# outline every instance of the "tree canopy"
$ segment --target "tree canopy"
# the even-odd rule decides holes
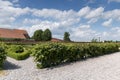
[[[50,30],[48,29],[47,29],[44,31],[43,32],[40,28],[40,30],[36,30],[34,33],[32,38],[36,41],[50,41],[52,37],[52,34]]]
[[[64,35],[64,41],[71,41],[69,37],[70,37],[70,36],[69,32],[65,32]]]
[[[52,37],[52,34],[50,30],[48,29],[47,29],[43,32],[43,36],[42,34],[43,38],[43,40],[46,41],[50,41]]]
[[[35,39],[35,41],[42,41],[42,36],[43,32],[40,28],[40,30],[36,30],[33,35],[33,39]]]

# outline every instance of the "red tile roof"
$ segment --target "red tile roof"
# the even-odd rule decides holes
[[[51,41],[56,42],[62,42],[63,40],[55,38],[52,38]]]
[[[8,29],[0,28],[0,38],[14,38],[25,39],[29,38],[29,36],[27,32],[28,31],[16,29]]]

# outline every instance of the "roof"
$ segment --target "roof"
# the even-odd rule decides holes
[[[12,38],[25,39],[29,38],[29,36],[27,32],[28,31],[16,29],[8,29],[0,28],[0,38]]]
[[[55,38],[52,38],[51,41],[56,42],[62,42],[63,40]]]

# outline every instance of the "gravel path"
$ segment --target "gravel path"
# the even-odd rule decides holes
[[[36,69],[35,64],[32,58],[29,58],[25,60],[21,61],[17,61],[13,59],[9,58],[6,59],[9,60],[5,63],[5,67],[6,75],[1,77],[0,76],[0,80],[120,80],[120,52],[112,54],[103,56],[102,56],[95,58],[88,59],[84,61],[78,61],[70,64],[66,64],[51,68],[43,69]]]

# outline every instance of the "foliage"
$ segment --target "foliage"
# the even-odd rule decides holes
[[[6,50],[8,47],[5,43],[1,42],[0,43],[0,47],[1,47]]]
[[[25,39],[15,38],[0,38],[0,41],[20,41]]]
[[[42,44],[38,44],[34,47],[32,53],[33,51],[32,55],[33,55],[35,60],[37,63],[37,67],[39,68],[43,68],[52,66],[60,64],[66,62],[70,62],[86,58],[98,56],[111,53],[119,51],[118,46],[117,44],[107,43],[103,44],[105,43],[86,43],[82,44],[68,43],[46,43]]]
[[[6,58],[5,46],[7,46],[3,43],[0,43],[0,69],[1,69],[4,62]]]
[[[43,41],[50,41],[52,37],[52,34],[50,30],[48,29],[46,29],[43,33],[42,37],[43,35]]]
[[[37,30],[34,32],[33,39],[35,39],[35,41],[42,41],[43,40],[42,37],[43,31],[41,30]]]
[[[7,54],[8,56],[13,58],[17,60],[21,60],[25,59],[29,57],[31,52],[30,50],[26,50],[23,46],[17,45],[11,45],[9,49],[8,47]]]
[[[67,41],[69,41],[67,42],[71,41],[69,37],[70,36],[69,32],[65,32],[64,35],[64,39],[62,40]]]
[[[58,44],[51,44],[53,43],[49,44],[36,45],[33,51],[33,54],[31,54],[35,57],[35,61],[39,63],[36,64],[41,68],[46,67],[51,67],[49,66],[60,64],[64,59],[65,50],[66,50],[64,45]]]
[[[48,29],[44,30],[46,31],[38,30],[37,29],[34,33],[33,37],[32,38],[36,40],[34,41],[50,41],[52,37],[52,34],[50,30]]]
[[[10,50],[11,51],[15,52],[16,53],[20,53],[24,52],[24,50],[23,46],[19,45],[11,45]]]
[[[104,40],[105,43],[111,43],[115,41],[109,40]],[[117,42],[117,41],[116,40],[116,42]]]
[[[93,42],[98,42],[98,40],[94,38],[90,41]]]

